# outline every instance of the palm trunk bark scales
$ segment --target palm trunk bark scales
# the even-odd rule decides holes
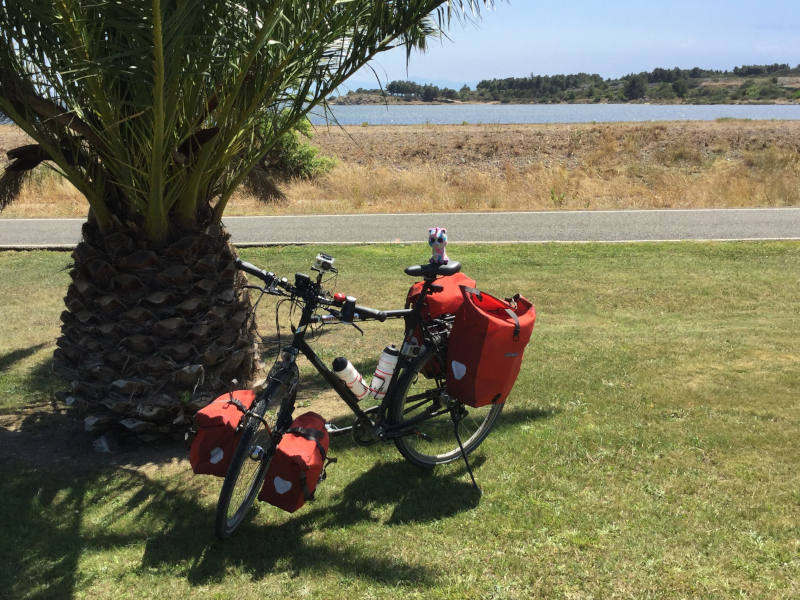
[[[134,435],[147,441],[165,436],[182,436],[189,426],[191,415],[228,387],[233,378],[244,384],[252,379],[257,363],[253,318],[248,318],[251,305],[243,276],[234,266],[236,253],[221,225],[213,231],[188,231],[162,247],[153,247],[142,234],[118,231],[104,235],[92,221],[84,224],[83,239],[73,254],[72,282],[65,298],[66,310],[61,314],[62,330],[54,356],[54,371],[69,382],[70,390],[65,396],[66,402],[83,415],[86,431],[99,433],[110,430]]]

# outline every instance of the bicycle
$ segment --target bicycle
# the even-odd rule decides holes
[[[443,290],[433,282],[439,277],[459,273],[461,263],[415,265],[405,269],[405,273],[423,281],[421,292],[411,308],[383,311],[356,304],[355,297],[331,294],[322,287],[326,273],[336,273],[331,256],[319,254],[312,269],[318,273],[315,278],[297,273],[293,283],[237,258],[237,268],[261,280],[263,285],[246,287],[260,291],[255,307],[265,294],[284,297],[301,310],[300,320],[294,328],[291,343],[282,349],[267,377],[265,386],[249,410],[244,410],[240,425],[241,437],[225,477],[217,505],[215,531],[219,538],[229,538],[246,517],[260,489],[276,447],[292,422],[299,379],[298,356],[303,354],[347,405],[355,417],[353,424],[346,427],[327,426],[331,437],[350,433],[359,445],[368,445],[381,441],[394,443],[405,459],[420,467],[428,469],[463,458],[472,477],[467,455],[476,449],[488,435],[503,407],[502,403],[476,408],[469,407],[447,393],[445,369],[448,337],[453,321],[452,314],[433,319],[423,319],[424,299]],[[396,367],[385,394],[379,404],[364,409],[343,380],[324,364],[306,340],[306,335],[314,325],[368,321],[384,322],[389,319],[405,319],[405,333]]]

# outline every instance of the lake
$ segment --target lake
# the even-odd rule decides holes
[[[800,105],[661,105],[639,104],[445,104],[441,105],[338,105],[330,107],[336,119],[340,125],[360,125],[366,123],[371,125],[432,124],[461,124],[465,122],[473,124],[556,123],[649,121],[679,121],[694,120],[707,121],[724,118],[767,120],[800,120]],[[320,109],[310,116],[313,124],[324,124],[326,120]]]
[[[638,104],[433,104],[429,105],[339,105],[331,107],[336,120],[342,125],[361,125],[365,123],[372,125],[430,124],[463,124],[568,123],[646,121],[709,121],[721,118],[729,118],[763,120],[800,120],[800,105],[660,105]],[[320,108],[309,116],[314,125],[324,124],[326,120]],[[7,119],[0,112],[0,123],[8,123]]]

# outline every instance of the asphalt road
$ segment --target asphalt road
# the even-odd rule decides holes
[[[384,215],[227,217],[223,220],[237,246],[318,243],[366,243],[423,242],[429,226],[447,227],[450,241],[455,242],[616,242],[639,241],[800,239],[800,208],[755,209],[647,210],[502,213],[448,213]],[[80,240],[81,219],[0,219],[0,249],[39,248],[71,248]]]

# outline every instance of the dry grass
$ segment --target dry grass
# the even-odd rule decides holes
[[[324,153],[339,159],[333,171],[313,181],[291,181],[282,186],[287,199],[279,204],[265,204],[241,191],[229,203],[228,215],[306,213],[448,211],[800,206],[800,121],[756,121],[722,120],[703,122],[526,125],[380,126],[317,129],[314,141]],[[3,216],[85,216],[85,204],[74,189],[44,175],[25,188],[23,195]],[[4,142],[10,127],[0,128],[0,150],[11,146]]]

